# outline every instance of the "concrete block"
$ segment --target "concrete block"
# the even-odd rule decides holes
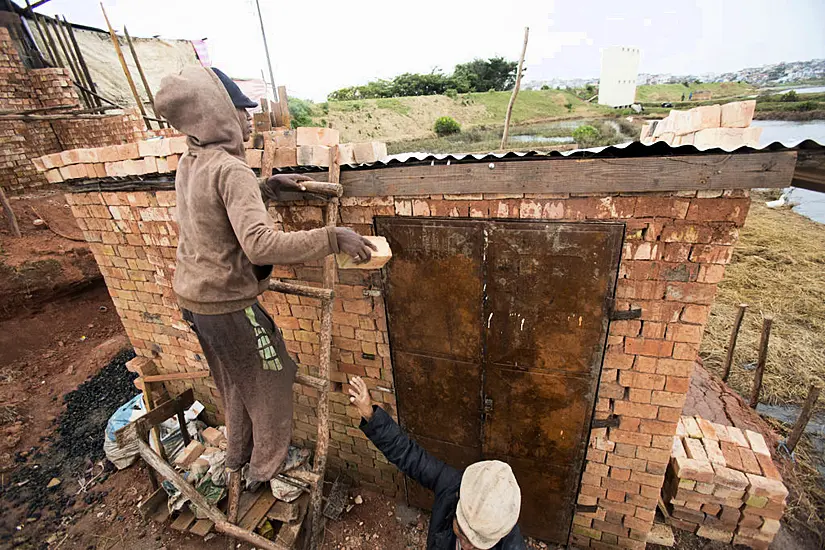
[[[760,140],[763,129],[762,127],[749,127],[745,129],[743,135],[744,145],[755,148],[759,147]]]
[[[167,159],[168,167],[170,171],[176,171],[179,163],[180,155],[176,154],[174,154],[167,157]]]
[[[733,538],[733,532],[711,527],[703,525],[696,530],[696,535],[700,537],[712,540],[729,544]]]
[[[344,165],[355,164],[354,148],[352,143],[343,143],[339,145],[339,164]]]
[[[746,475],[741,472],[724,466],[719,464],[712,464],[712,467],[715,472],[714,483],[733,490],[743,490],[747,489],[750,483]]]
[[[38,157],[32,159],[32,162],[38,172],[42,172],[46,171],[46,167],[45,166],[42,158]]]
[[[58,168],[63,166],[62,157],[61,153],[55,153],[41,157],[45,168],[48,169]]]
[[[340,140],[340,135],[338,130],[329,128],[311,127],[300,127],[296,129],[296,142],[298,147],[305,146],[324,146],[328,147],[339,144]]]
[[[747,494],[756,497],[766,497],[772,501],[777,502],[783,502],[788,495],[788,491],[784,484],[780,481],[753,474],[746,474],[750,485],[747,489]]]
[[[256,149],[245,149],[246,160],[247,164],[252,168],[256,168],[260,169],[262,164],[262,159],[263,151]]]
[[[138,142],[138,152],[141,157],[146,157],[155,156],[153,157],[167,156],[172,153],[169,140],[162,138],[152,138],[154,139],[143,140]]]
[[[67,166],[79,163],[81,162],[80,159],[79,149],[73,149],[60,152],[61,162],[61,166]]]
[[[714,476],[714,472],[709,462],[702,461],[689,458],[674,457],[673,464],[675,474],[680,478],[684,478],[707,483],[713,482]]]
[[[49,183],[60,183],[64,181],[60,173],[60,168],[56,168],[46,171],[46,178]]]
[[[113,162],[120,160],[117,144],[112,146],[109,146],[98,148],[97,153],[99,163],[100,162],[108,163]]]
[[[274,158],[273,167],[277,168],[298,166],[297,152],[297,148],[276,148]]]
[[[721,126],[727,128],[745,128],[750,126],[755,111],[756,101],[754,100],[743,101],[728,103],[721,106]]]
[[[175,459],[175,464],[180,467],[186,468],[198,459],[205,450],[205,446],[196,440],[192,440]]]
[[[182,154],[188,152],[187,137],[185,136],[176,136],[169,139],[168,137],[170,154]]]
[[[708,457],[700,440],[692,438],[685,438],[684,442],[686,451],[689,458],[699,460],[706,462],[708,461]]]
[[[98,162],[97,150],[93,148],[86,148],[82,149],[78,149],[77,154],[79,163],[89,164]]]
[[[220,448],[221,444],[226,442],[226,438],[223,433],[219,430],[213,427],[207,427],[201,434],[204,440],[207,444],[211,446]]]
[[[329,147],[318,145],[305,145],[297,147],[297,165],[304,166],[312,166],[329,167]]]
[[[274,130],[270,133],[272,142],[275,144],[276,148],[296,148],[298,145],[297,134],[296,130],[286,130],[282,129],[280,130]]]
[[[726,461],[719,445],[718,441],[706,438],[701,440],[708,458],[711,463],[726,466]]]
[[[701,150],[716,148],[720,148],[726,151],[731,151],[745,145],[745,128],[716,128],[714,129],[704,129],[699,131],[694,134],[694,146]]]
[[[749,430],[745,430],[744,433],[754,453],[770,456],[771,454],[763,435],[760,433]]]
[[[367,236],[366,239],[376,246],[377,250],[373,250],[370,261],[362,264],[357,264],[354,259],[347,254],[342,253],[336,254],[336,259],[339,269],[346,269],[374,270],[382,268],[392,257],[392,253],[386,238],[379,236]]]
[[[698,126],[697,130],[712,128],[717,128],[721,126],[721,105],[712,105],[710,106],[702,106],[691,109],[693,116],[697,119],[695,122]]]
[[[671,450],[671,456],[674,457],[687,457],[687,456],[681,437],[675,436],[673,439],[673,444]]]
[[[353,147],[355,162],[359,164],[370,163],[376,162],[387,155],[387,148],[385,143],[379,142],[364,142],[362,143],[352,143]]]
[[[732,426],[727,427],[728,434],[735,443],[741,447],[751,448],[745,436],[743,431],[739,428]]]
[[[694,417],[687,416],[683,416],[681,419],[688,437],[693,438],[702,438],[702,433]]]
[[[116,150],[117,160],[126,160],[139,158],[139,154],[138,147],[137,143],[126,143],[128,144],[116,145],[117,151]]]

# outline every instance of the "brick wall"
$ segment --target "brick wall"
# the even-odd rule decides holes
[[[36,171],[31,159],[64,150],[120,144],[137,141],[155,135],[171,135],[175,132],[170,129],[147,131],[136,110],[128,110],[122,114],[90,119],[76,119],[45,121],[0,120],[0,184],[8,194],[20,193],[48,184],[44,175]],[[66,69],[54,68],[27,70],[24,66],[6,28],[0,28],[0,111],[22,111],[44,107],[65,106],[80,107],[80,102]]]
[[[616,292],[617,308],[642,307],[642,319],[611,323],[596,407],[596,418],[619,415],[619,427],[592,430],[578,503],[597,506],[595,513],[576,513],[571,541],[576,546],[642,548],[650,528],[694,362],[710,308],[750,205],[747,191],[704,191],[671,193],[584,196],[568,195],[447,195],[407,197],[344,197],[340,213],[343,224],[370,235],[374,216],[427,216],[520,218],[566,221],[616,220],[626,222],[626,235]],[[181,320],[171,289],[175,252],[174,191],[74,194],[68,199],[91,246],[137,354],[157,357],[161,371],[172,372],[206,369],[196,337]],[[401,477],[365,439],[358,428],[358,415],[348,404],[343,385],[351,373],[365,377],[376,401],[396,415],[384,298],[364,296],[364,290],[382,286],[377,272],[340,272],[335,305],[332,378],[330,466],[348,470],[362,482],[394,495],[401,489]],[[289,349],[308,373],[317,366],[321,305],[315,300],[267,292],[261,300],[283,330]],[[269,209],[279,228],[295,230],[322,226],[321,204],[298,203]],[[315,391],[296,386],[295,440],[305,444],[314,438]],[[192,386],[213,421],[220,418],[220,398],[210,379],[193,382],[171,382],[169,390],[176,393]],[[273,276],[305,282],[320,282],[321,270],[319,264],[276,268]],[[360,352],[373,353],[376,359],[365,359]]]

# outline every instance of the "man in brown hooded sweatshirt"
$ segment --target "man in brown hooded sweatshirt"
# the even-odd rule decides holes
[[[341,250],[364,262],[370,257],[369,242],[349,229],[332,227],[286,233],[276,230],[263,201],[279,188],[300,189],[301,176],[273,176],[262,187],[245,161],[244,144],[251,134],[250,117],[245,108],[256,106],[221,72],[199,67],[186,67],[180,74],[163,78],[155,103],[157,110],[175,128],[188,136],[188,152],[180,158],[176,176],[176,218],[179,228],[176,270],[172,284],[184,317],[197,335],[224,403],[228,442],[226,464],[231,473],[249,463],[248,482],[266,482],[281,472],[291,439],[293,403],[292,386],[297,368],[286,349],[281,333],[256,298],[267,289],[273,264],[291,264],[316,260]]]

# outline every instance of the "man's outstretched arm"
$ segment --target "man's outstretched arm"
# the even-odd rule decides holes
[[[362,416],[361,429],[386,458],[400,470],[426,488],[437,492],[440,487],[450,483],[455,483],[461,475],[459,471],[429,454],[407,435],[393,419],[381,408],[373,405],[366,384],[360,377],[355,376],[351,378],[350,400],[358,409]]]

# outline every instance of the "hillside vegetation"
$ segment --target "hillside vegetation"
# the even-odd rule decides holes
[[[329,124],[341,131],[341,141],[355,141],[378,140],[392,142],[434,138],[433,125],[437,117],[448,116],[454,118],[465,131],[478,126],[502,125],[511,92],[460,93],[453,98],[442,95],[335,101],[316,104],[312,107],[311,118],[314,124],[325,126]],[[513,112],[512,123],[519,125],[569,119],[612,117],[619,113],[611,108],[583,101],[571,91],[552,90],[524,90],[519,93]],[[641,101],[679,101],[683,90],[689,92],[682,84],[641,86],[637,89],[637,99]],[[711,90],[715,100],[724,100],[756,93],[755,89],[747,85],[734,83],[692,85],[693,88]]]

